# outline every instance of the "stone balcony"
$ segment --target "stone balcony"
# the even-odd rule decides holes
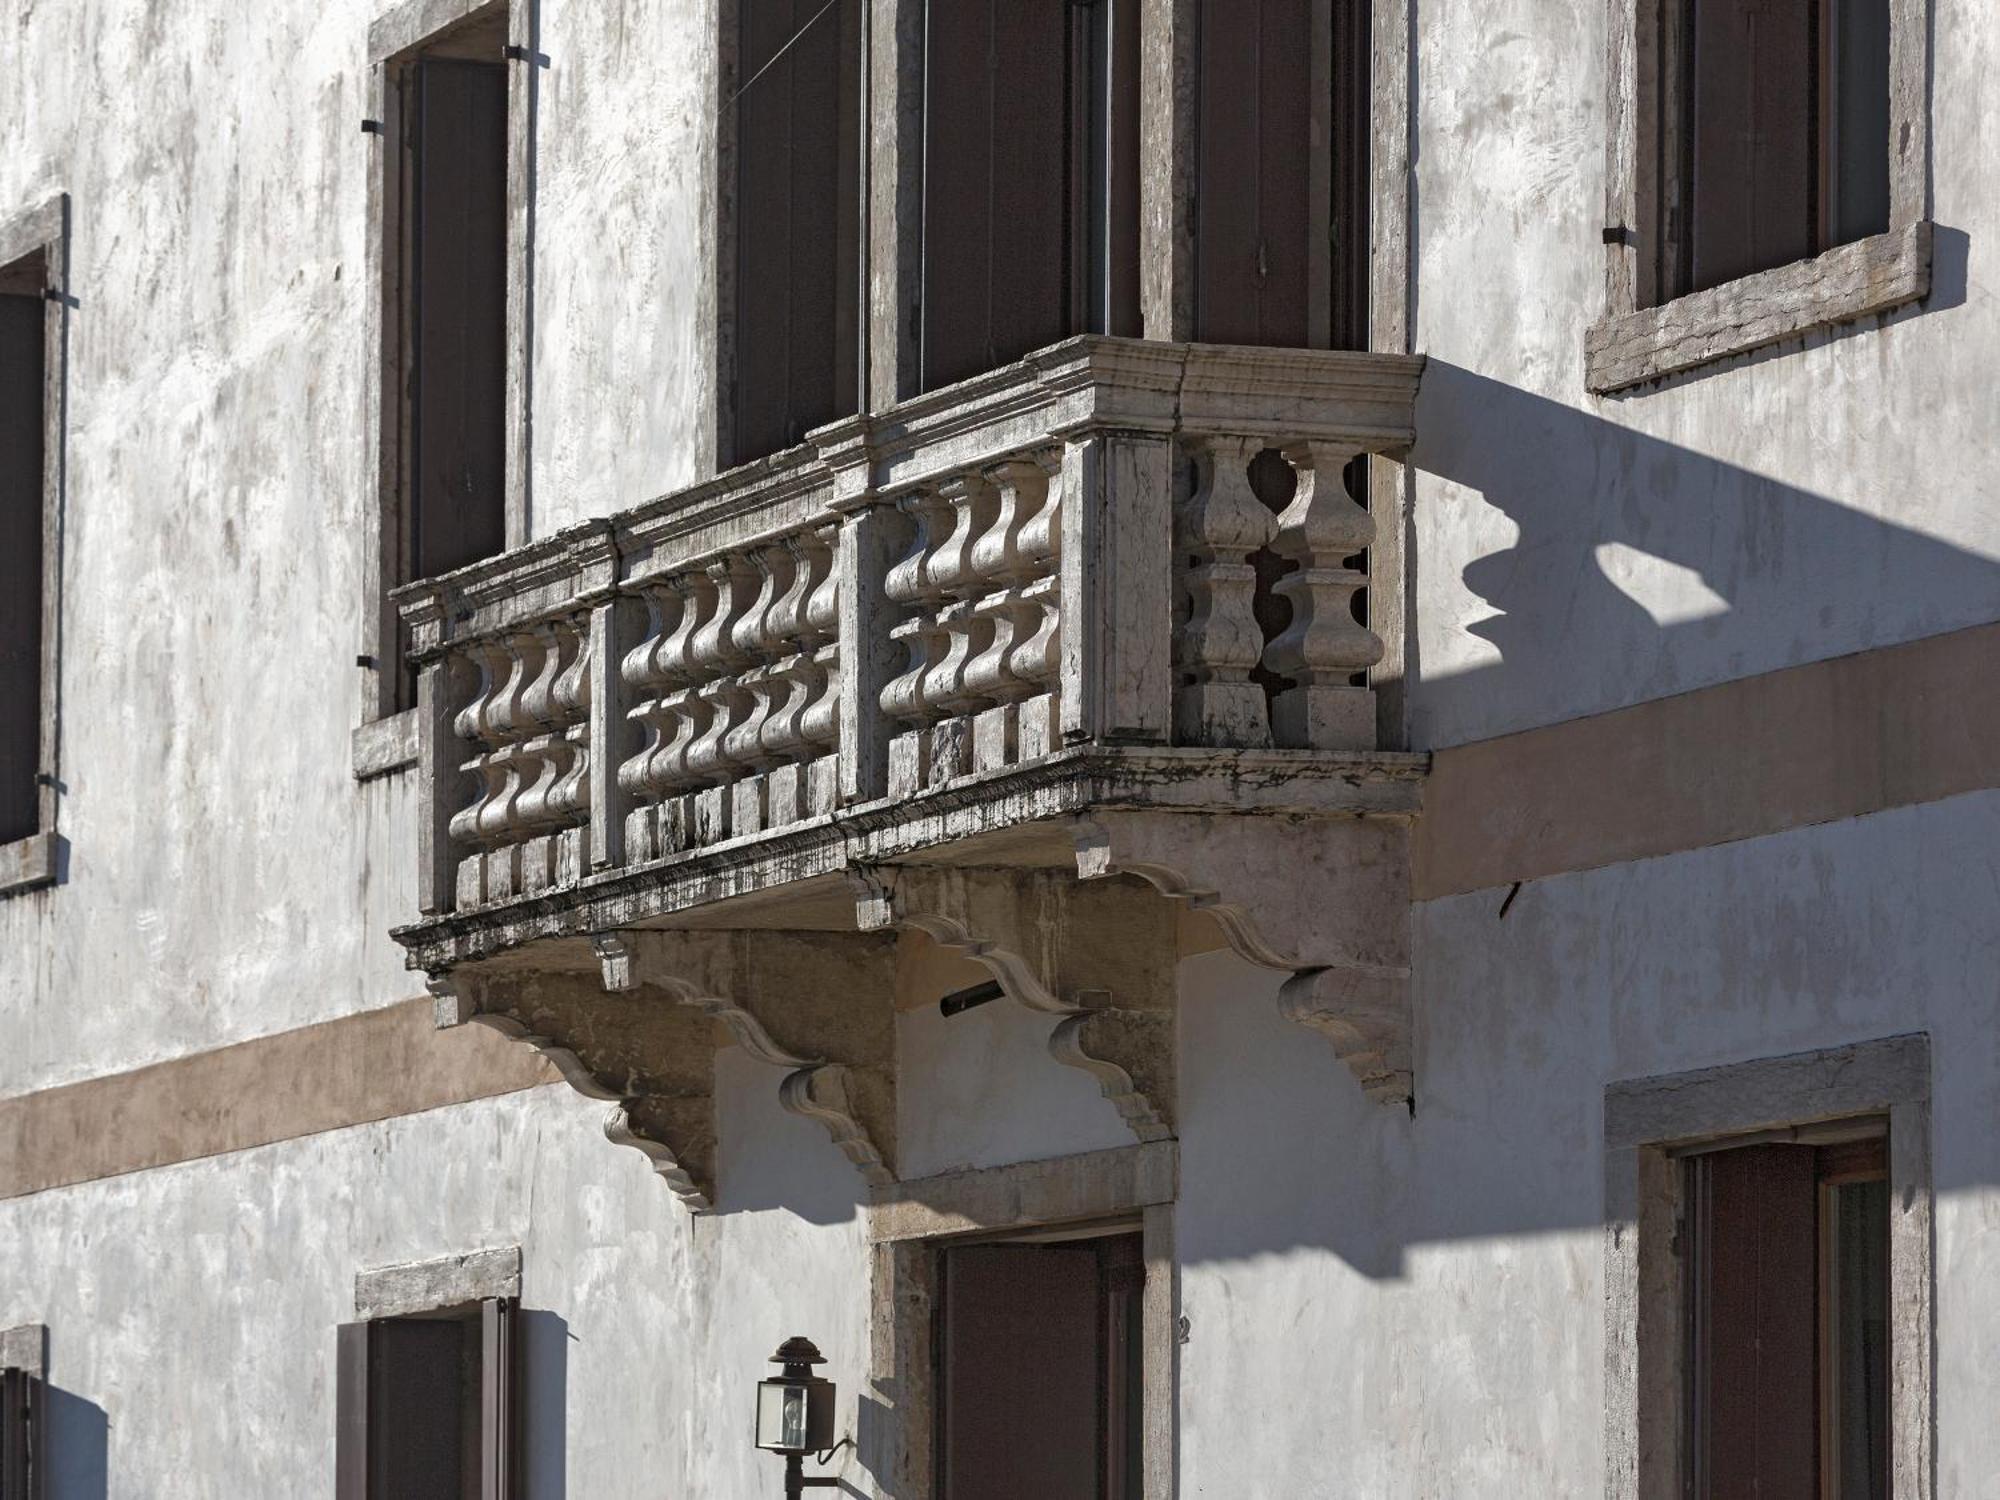
[[[1090,1071],[1142,1141],[1173,1134],[1175,953],[1224,943],[1286,976],[1280,1004],[1326,1034],[1374,1098],[1409,1099],[1407,824],[1418,808],[1423,758],[1376,750],[1373,693],[1362,683],[1382,644],[1356,617],[1373,521],[1343,480],[1353,459],[1409,446],[1420,358],[1185,345],[1089,337],[965,383],[814,432],[803,446],[603,521],[590,522],[397,594],[420,668],[421,919],[395,934],[438,993],[441,1025],[476,1019],[536,1042],[586,1091],[617,1101],[610,1133],[643,1148],[694,1207],[714,1196],[713,1048],[731,1039],[779,1070],[786,1105],[823,1121],[870,1182],[895,1177],[895,1004],[925,943],[968,958],[1014,1002],[1050,1015],[1054,1058]],[[1251,483],[1274,449],[1296,473],[1289,501],[1267,506]]]

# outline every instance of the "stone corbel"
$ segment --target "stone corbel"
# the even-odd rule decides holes
[[[985,967],[1011,1001],[1056,1019],[1047,1046],[1055,1060],[1089,1073],[1140,1142],[1172,1137],[1177,1084],[1174,1029],[1175,943],[1171,909],[1135,881],[1083,887],[1066,874],[1032,869],[882,866],[856,869],[857,923],[864,932],[910,927]]]
[[[594,938],[606,991],[620,996],[651,989],[672,997],[680,1013],[720,1023],[751,1058],[784,1071],[778,1094],[784,1109],[821,1123],[837,1146],[871,1186],[893,1182],[896,1108],[894,1058],[895,942],[881,935],[787,930],[677,931],[631,930]]]
[[[1325,1034],[1371,1100],[1410,1104],[1413,1090],[1409,949],[1410,891],[1408,826],[1399,819],[1280,819],[1209,812],[1103,811],[1075,824],[1078,875],[1086,881],[1133,875],[1216,921],[1234,950],[1253,963],[1289,974],[1278,995],[1282,1014]]]
[[[504,971],[489,973],[460,969],[429,977],[438,1027],[480,1023],[529,1044],[553,1062],[571,1086],[584,1096],[615,1103],[603,1127],[609,1140],[640,1150],[681,1201],[696,1212],[712,1207],[717,1142],[712,1078],[716,1045],[713,1025],[699,1014],[620,993],[607,993],[595,971]]]

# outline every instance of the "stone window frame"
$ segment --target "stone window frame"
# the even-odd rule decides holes
[[[385,251],[397,231],[400,154],[394,147],[392,74],[414,54],[467,24],[505,13],[509,70],[507,139],[506,438],[504,506],[509,549],[529,540],[532,335],[533,146],[541,70],[539,0],[403,0],[371,21],[367,38],[367,112],[362,126],[380,154],[369,167],[362,295],[367,309],[365,338],[374,374],[372,398],[366,404],[366,451],[374,457],[374,498],[364,517],[362,640],[358,664],[365,672],[361,721],[351,736],[352,774],[361,781],[416,767],[420,748],[416,706],[396,709],[398,614],[387,598],[385,580],[394,575],[394,541],[401,528],[403,503],[399,448],[389,438],[401,364],[390,357],[383,339],[401,292]]]
[[[1605,1241],[1605,1492],[1609,1500],[1680,1500],[1685,1472],[1683,1264],[1680,1249],[1684,1210],[1680,1148],[1852,1117],[1887,1115],[1890,1195],[1890,1490],[1901,1500],[1926,1500],[1934,1494],[1934,1299],[1933,1192],[1930,1138],[1930,1051],[1927,1033],[1912,1033],[1813,1051],[1609,1084],[1604,1095]]]
[[[1608,40],[1606,83],[1605,311],[1585,335],[1585,387],[1594,395],[1618,393],[1918,301],[1930,293],[1932,247],[1929,107],[1932,37],[1928,0],[1891,0],[1889,230],[1829,249],[1813,257],[1657,303],[1651,266],[1661,190],[1656,149],[1664,115],[1659,79],[1667,0],[1607,0]]]
[[[33,207],[0,221],[0,266],[10,266],[39,253],[42,257],[45,306],[42,597],[40,699],[37,711],[40,728],[38,826],[34,834],[0,845],[0,897],[55,885],[62,879],[63,851],[57,825],[63,787],[60,776],[60,651],[62,636],[62,570],[69,315],[75,299],[69,294],[70,200],[66,193],[55,193]]]
[[[1137,1224],[1147,1276],[1141,1305],[1143,1500],[1172,1500],[1178,1491],[1180,1274],[1174,1245],[1179,1147],[1167,1140],[1062,1157],[967,1170],[885,1185],[872,1191],[866,1215],[871,1261],[869,1388],[860,1426],[861,1455],[885,1500],[925,1500],[934,1493],[935,1397],[934,1315],[940,1252],[949,1244],[1065,1225]]]
[[[414,1262],[361,1270],[354,1278],[354,1318],[363,1322],[447,1311],[498,1298],[518,1300],[521,1294],[522,1250],[517,1244]]]

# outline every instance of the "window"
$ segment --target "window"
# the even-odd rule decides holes
[[[1686,0],[1664,50],[1678,120],[1678,158],[1663,176],[1660,288],[1663,297],[1704,289],[1889,229],[1889,0]],[[1684,225],[1673,208],[1686,204]]]
[[[380,1318],[341,1326],[338,1337],[337,1500],[512,1500],[518,1493],[520,1423],[515,1300],[500,1297],[439,1311]]]
[[[0,223],[0,892],[43,886],[56,878],[53,834],[56,810],[53,612],[56,594],[53,518],[57,513],[56,419],[60,408],[60,359],[65,311],[61,272],[63,204],[58,200],[11,223]]]
[[[1606,1494],[1616,1500],[1668,1495],[1704,1500],[1876,1500],[1932,1493],[1932,1264],[1928,1039],[1911,1035],[1611,1085],[1605,1093]]]
[[[1696,1498],[1754,1495],[1770,1500],[1885,1500],[1888,1495],[1888,1237],[1886,1120],[1822,1127],[1785,1143],[1722,1146],[1685,1157],[1689,1334],[1689,1446]]]
[[[739,78],[734,109],[736,184],[733,362],[729,372],[728,462],[746,462],[796,444],[812,428],[858,410],[860,385],[861,95],[860,37],[863,11],[857,0],[840,0],[828,11],[821,0],[736,0],[735,62]]]
[[[1041,1500],[1139,1500],[1141,1493],[1141,1329],[1144,1265],[1138,1233],[949,1246],[939,1253],[938,1473],[943,1500],[1008,1500],[1030,1494]]]
[[[1586,337],[1586,385],[1610,393],[1913,302],[1930,288],[1928,83],[1930,28],[1919,0],[1608,0],[1611,29],[1606,217],[1607,312]]]
[[[509,98],[507,8],[488,6],[388,56],[383,66],[383,175],[380,222],[383,511],[380,568],[383,591],[417,578],[434,576],[499,553],[509,540],[508,433]],[[415,686],[400,622],[385,596],[379,603],[376,714],[413,707]],[[376,39],[397,37],[405,15],[396,11],[377,25]]]

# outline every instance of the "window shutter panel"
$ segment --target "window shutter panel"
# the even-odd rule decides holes
[[[1701,1341],[1706,1350],[1697,1398],[1708,1497],[1717,1500],[1817,1500],[1817,1189],[1815,1151],[1807,1146],[1771,1145],[1717,1152],[1696,1159],[1701,1240],[1702,1283],[1697,1308]]]
[[[935,0],[927,7],[924,199],[923,384],[929,390],[1018,359],[1065,336],[1069,155],[1065,135],[1070,0]]]
[[[471,1465],[477,1392],[473,1378],[477,1330],[461,1318],[396,1318],[376,1322],[371,1335],[368,1417],[368,1479],[370,1500],[446,1500],[462,1495]]]
[[[1694,0],[1691,68],[1692,176],[1692,291],[1814,254],[1814,76],[1817,69],[1811,15],[1817,7],[1800,0]]]
[[[1200,25],[1198,219],[1196,261],[1197,338],[1206,342],[1295,348],[1308,345],[1312,203],[1313,121],[1328,114],[1313,107],[1313,31],[1310,0],[1203,0]]]
[[[0,294],[0,844],[28,836],[38,831],[40,791],[37,784],[43,719],[41,686],[44,541],[45,303],[39,296]]]
[[[520,1489],[520,1337],[517,1304],[513,1299],[501,1298],[483,1301],[480,1312],[480,1371],[479,1500],[514,1500]]]
[[[368,1477],[368,1444],[370,1324],[359,1322],[340,1325],[337,1331],[336,1390],[336,1500],[369,1500]]]
[[[821,0],[740,0],[739,67],[744,86],[737,102],[737,195],[733,462],[744,462],[789,447],[812,428],[855,410],[858,373],[857,316],[860,195],[858,177],[859,7],[847,2],[815,21]]]
[[[943,1427],[940,1492],[956,1500],[1100,1500],[1100,1390],[1103,1362],[1098,1253],[1088,1242],[1068,1245],[1000,1245],[967,1247],[946,1252],[943,1289],[944,1345],[940,1374]]]
[[[432,576],[501,552],[505,547],[506,215],[506,72],[500,63],[424,57],[414,65],[415,127],[413,342],[411,380],[414,561],[418,576]]]

